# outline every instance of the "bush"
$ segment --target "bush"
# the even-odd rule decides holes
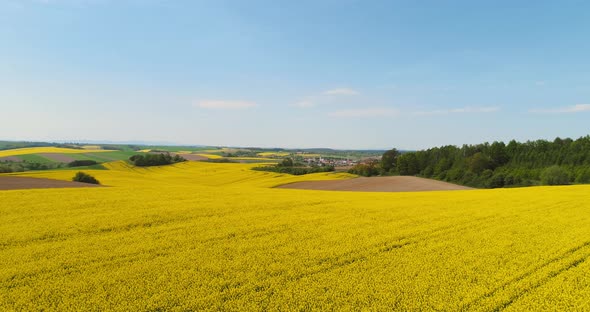
[[[95,165],[99,163],[93,160],[76,160],[71,162],[66,166],[70,167],[74,167],[87,166]]]
[[[77,172],[75,176],[72,179],[72,181],[80,182],[85,183],[96,184],[100,184],[98,180],[92,176],[86,173],[82,172]]]
[[[569,184],[569,177],[567,173],[564,169],[559,166],[552,166],[547,168],[542,172],[541,177],[541,181],[543,185],[565,185]]]
[[[354,174],[367,177],[379,175],[380,171],[378,167],[378,162],[376,161],[371,161],[364,163],[360,163],[354,166],[350,169],[349,169],[348,173]]]

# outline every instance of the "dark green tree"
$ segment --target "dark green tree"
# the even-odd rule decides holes
[[[370,160],[363,163],[358,164],[354,166],[348,172],[350,173],[368,177],[373,176],[379,175],[379,170],[378,166],[379,162],[375,160]]]
[[[415,153],[407,153],[401,155],[397,157],[397,164],[398,170],[400,175],[415,175],[420,172],[420,168],[418,163],[418,159]]]
[[[475,154],[469,159],[468,160],[469,170],[477,174],[481,174],[484,170],[489,169],[490,169],[491,165],[491,161],[489,157],[480,152],[479,152]]]
[[[384,173],[392,173],[396,168],[397,163],[397,159],[400,154],[398,150],[394,148],[383,154],[381,160],[380,164],[382,169]]]
[[[490,145],[488,154],[490,158],[491,164],[494,168],[501,166],[505,164],[509,161],[509,158],[507,150],[505,144],[502,142],[495,142]]]
[[[293,167],[294,165],[293,159],[291,158],[284,158],[278,165],[278,166],[283,167]]]
[[[566,185],[570,182],[568,174],[562,167],[555,165],[544,170],[541,176],[541,180],[542,184],[547,185]]]
[[[586,172],[590,166],[590,135],[573,140],[568,138],[557,138],[551,141],[541,140],[522,142],[510,141],[507,145],[501,142],[487,143],[472,145],[437,147],[415,152],[408,152],[398,155],[396,165],[394,170],[403,175],[418,175],[476,187],[499,187],[540,185],[544,171],[551,166],[559,166],[568,174],[569,182],[584,183],[590,183],[590,173]],[[387,162],[379,165],[387,167]]]

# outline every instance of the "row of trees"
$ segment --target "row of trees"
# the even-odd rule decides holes
[[[93,160],[75,160],[67,164],[68,167],[74,167],[91,166],[96,165],[99,163]]]
[[[348,172],[354,174],[367,177],[381,175],[394,175],[398,173],[394,170],[388,169],[388,162],[380,162],[374,159],[373,159],[357,164],[351,168]],[[393,151],[397,153],[397,150],[393,149],[393,150],[386,152],[386,154]]]
[[[232,152],[223,152],[222,155],[224,157],[257,157],[257,153],[256,151],[248,150],[236,150]]]
[[[506,144],[502,142],[485,143],[476,145],[450,146],[437,147],[422,151],[401,153],[394,149],[383,154],[381,161],[373,164],[373,171],[371,175],[414,175],[447,181],[475,187],[492,188],[508,186],[524,186],[546,184],[590,183],[590,135],[574,140],[557,138],[553,141],[539,140],[520,143],[513,140]],[[372,164],[363,164],[366,168]]]
[[[16,161],[4,161],[0,162],[0,173],[4,173],[21,172],[35,170],[49,170],[62,168],[67,167],[75,167],[90,166],[97,165],[98,162],[91,160],[76,160],[71,162],[67,164],[59,162],[50,162],[44,163],[32,162],[24,160],[25,161],[14,162]]]
[[[313,173],[326,172],[331,172],[336,169],[332,166],[307,166],[302,163],[294,162],[292,158],[286,158],[277,164],[272,166],[263,166],[251,168],[254,170],[274,172],[281,173],[296,175],[301,175]]]
[[[145,154],[132,155],[129,159],[134,165],[139,166],[153,166],[166,165],[185,161],[187,160],[177,154],[173,156],[166,152],[167,153]]]
[[[26,171],[35,170],[46,170],[62,168],[67,165],[63,163],[43,163],[24,161],[20,162],[10,161],[2,161],[0,164],[0,173],[22,172]]]

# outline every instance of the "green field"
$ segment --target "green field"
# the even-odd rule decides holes
[[[94,160],[98,162],[106,162],[116,160],[126,160],[133,155],[142,154],[138,152],[128,151],[115,151],[111,152],[90,153],[80,154],[68,154],[67,156],[71,157],[77,160]]]
[[[21,155],[15,156],[25,161],[29,162],[42,163],[55,163],[56,161],[47,158],[36,154],[29,154],[25,155]]]

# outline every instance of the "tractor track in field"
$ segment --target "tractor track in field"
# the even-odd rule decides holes
[[[576,267],[590,258],[590,252],[583,252],[590,247],[590,240],[579,245],[569,249],[559,255],[552,258],[546,261],[541,264],[537,265],[509,280],[472,301],[464,305],[461,310],[470,310],[476,307],[486,307],[485,310],[500,311],[505,309],[527,293],[542,286],[559,275],[571,269]],[[514,290],[516,290],[514,295],[509,296],[509,298],[501,303],[491,307],[482,304],[487,299],[491,299],[504,291]],[[520,287],[517,285],[521,282],[526,283],[528,278],[530,286],[526,287]],[[551,269],[552,264],[558,264],[555,269]],[[541,274],[541,277],[535,278],[535,274]],[[542,272],[547,269],[550,272]],[[566,262],[560,265],[559,262]]]

